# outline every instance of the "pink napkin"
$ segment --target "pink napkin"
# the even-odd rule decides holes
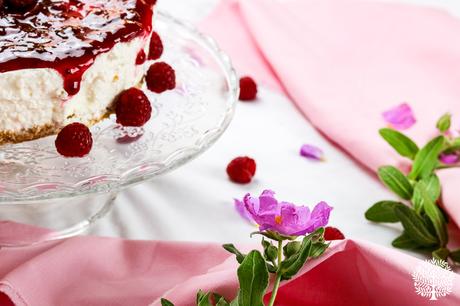
[[[385,126],[381,113],[403,102],[407,102],[413,107],[418,123],[408,132],[421,144],[434,135],[436,120],[445,112],[452,112],[457,120],[453,127],[460,128],[460,21],[446,13],[438,10],[407,5],[354,0],[295,0],[287,1],[263,0],[229,0],[224,2],[202,26],[203,31],[212,34],[230,55],[241,74],[249,74],[276,90],[283,88],[309,120],[326,135],[368,168],[375,171],[379,166],[386,164],[403,165],[404,161],[379,137],[378,130]],[[459,186],[460,182],[460,169],[445,170],[440,176],[445,187],[443,194],[446,209],[456,223],[460,224]]]
[[[14,304],[0,294],[0,305],[33,306],[75,305],[96,306],[133,306],[160,305],[159,298],[165,297],[173,301],[179,306],[193,306],[197,289],[218,291],[230,299],[235,295],[237,286],[235,269],[237,261],[218,245],[164,242],[128,241],[110,238],[82,237],[24,249],[0,249],[0,290],[7,294]],[[423,261],[394,250],[364,242],[354,241],[336,242],[320,259],[309,261],[296,280],[283,284],[280,290],[278,306],[307,305],[386,305],[433,305],[428,299],[416,295],[411,274]],[[439,305],[460,305],[460,276],[452,272],[453,282],[452,294],[439,300]]]

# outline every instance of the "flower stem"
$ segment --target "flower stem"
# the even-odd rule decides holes
[[[276,278],[275,281],[271,295],[270,301],[268,305],[269,306],[273,306],[275,301],[276,297],[279,287],[281,280],[281,272],[282,255],[282,251],[283,243],[281,239],[279,242],[278,240],[278,270],[276,274]]]
[[[460,164],[456,164],[452,165],[442,165],[437,167],[436,169],[439,170],[448,169],[455,168],[459,168],[460,166]]]

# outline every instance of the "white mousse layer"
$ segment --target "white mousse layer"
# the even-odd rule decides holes
[[[104,116],[117,95],[125,89],[138,85],[142,78],[143,74],[142,66],[137,66],[135,62],[139,51],[146,46],[146,38],[137,38],[129,42],[116,44],[109,52],[101,54],[96,58],[94,63],[83,75],[80,91],[76,95],[69,97],[63,86],[63,78],[55,69],[26,69],[0,73],[0,131],[16,133],[24,132],[32,128],[39,128],[45,126],[53,126],[58,129],[72,122],[78,121],[88,125]]]

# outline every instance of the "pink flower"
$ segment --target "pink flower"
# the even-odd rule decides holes
[[[302,146],[300,151],[300,155],[309,159],[316,160],[324,160],[324,155],[323,151],[319,148],[315,146],[307,144],[306,144]]]
[[[404,103],[387,111],[382,114],[385,121],[393,128],[397,130],[405,130],[413,126],[416,122],[413,112],[411,108],[407,103]]]
[[[320,227],[327,225],[332,208],[325,202],[321,202],[316,205],[312,212],[307,206],[297,206],[291,203],[285,202],[280,202],[275,198],[273,190],[265,190],[257,199],[248,194],[244,197],[243,201],[235,200],[235,205],[239,213],[246,219],[248,219],[259,225],[259,231],[273,231],[283,235],[298,236],[313,232]]]

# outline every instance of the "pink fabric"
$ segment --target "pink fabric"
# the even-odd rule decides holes
[[[160,305],[159,298],[166,297],[179,306],[193,305],[197,289],[218,291],[230,299],[235,295],[237,286],[236,273],[236,260],[218,245],[164,242],[128,241],[110,238],[81,237],[25,249],[0,249],[0,290],[4,292],[19,306],[83,305],[88,306],[131,306]],[[307,305],[376,305],[431,305],[431,301],[415,294],[411,273],[421,261],[398,251],[359,241],[338,241],[319,259],[310,261],[297,279],[283,285],[280,290],[278,306]],[[439,305],[460,305],[460,276],[455,274],[453,293],[439,301]],[[5,306],[10,302],[0,295],[0,305]]]
[[[262,0],[229,0],[224,2],[202,26],[203,31],[211,33],[230,55],[235,63],[245,74],[249,72],[261,82],[275,89],[283,88],[312,123],[330,138],[368,168],[374,171],[381,165],[394,164],[403,167],[405,162],[379,137],[378,130],[386,125],[381,116],[383,112],[403,102],[408,102],[414,110],[418,123],[407,132],[421,144],[434,135],[436,120],[446,111],[452,112],[456,120],[453,127],[460,128],[460,21],[446,13],[438,10],[407,5],[354,0],[298,0],[286,1]],[[446,209],[456,223],[460,224],[459,186],[460,169],[444,171],[440,176],[445,187],[443,197]]]

